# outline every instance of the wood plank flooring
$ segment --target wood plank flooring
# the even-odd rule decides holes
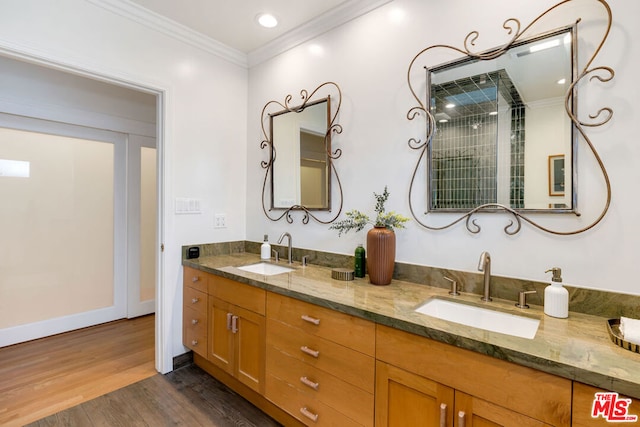
[[[229,427],[238,426],[275,427],[280,425],[257,408],[193,364],[176,370],[166,375],[159,374],[38,421],[27,427],[90,426],[127,427],[138,426],[158,427],[163,426],[196,426]]]
[[[23,425],[155,375],[154,315],[128,320],[122,320],[6,347],[0,349],[0,425],[9,427]]]

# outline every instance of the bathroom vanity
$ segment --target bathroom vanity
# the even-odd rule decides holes
[[[446,289],[395,280],[388,286],[371,286],[366,278],[349,281],[332,280],[329,267],[292,265],[292,271],[270,275],[245,271],[237,267],[260,262],[257,254],[242,253],[184,260],[184,345],[194,351],[194,362],[285,425],[313,425],[368,426],[411,425],[419,420],[425,425],[461,426],[468,425],[577,426],[607,425],[605,418],[591,418],[595,391],[609,390],[640,399],[640,355],[615,346],[608,337],[604,318],[573,312],[567,320],[545,317],[540,307],[533,307],[524,313],[510,301],[494,299],[489,307],[541,320],[534,339],[512,336],[454,323],[416,312],[415,308],[431,298],[450,298]],[[479,295],[463,294],[455,300],[474,304],[479,303]],[[627,413],[640,415],[640,401],[632,400]]]

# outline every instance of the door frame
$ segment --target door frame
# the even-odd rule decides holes
[[[166,151],[167,101],[171,96],[170,87],[161,85],[156,82],[150,82],[140,76],[107,74],[103,71],[93,69],[86,65],[79,62],[69,62],[68,58],[47,57],[42,51],[34,50],[22,45],[0,43],[0,55],[13,59],[52,68],[57,70],[148,93],[156,96],[157,198],[156,262],[156,304],[155,327],[155,367],[157,371],[164,374],[173,370],[172,340],[171,336],[172,326],[171,321],[172,301],[164,296],[165,282],[165,263],[164,250],[165,232],[168,228],[168,217],[165,213],[165,195]]]

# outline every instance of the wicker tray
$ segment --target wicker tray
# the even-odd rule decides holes
[[[612,341],[617,345],[623,348],[636,353],[640,353],[640,345],[628,342],[623,339],[621,333],[619,329],[620,323],[620,319],[609,319],[607,322],[607,327],[609,335]]]

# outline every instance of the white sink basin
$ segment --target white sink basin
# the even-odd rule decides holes
[[[446,300],[433,298],[417,308],[416,312],[452,322],[500,333],[529,339],[533,339],[537,331],[540,322],[539,320],[498,311],[494,310]]]
[[[268,263],[264,262],[259,262],[261,263],[257,263],[239,267],[237,267],[241,270],[254,273],[265,275],[274,275],[294,271],[294,269],[275,264]]]

